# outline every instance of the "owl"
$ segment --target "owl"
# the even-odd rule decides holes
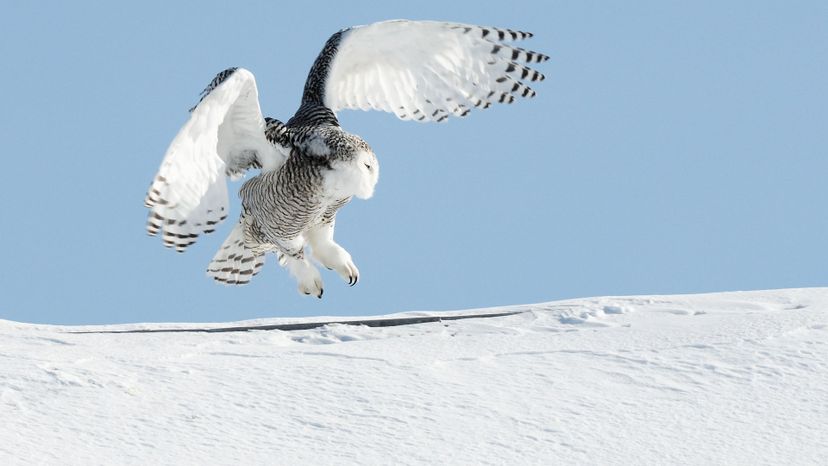
[[[203,91],[190,116],[171,143],[145,197],[145,205],[150,209],[146,228],[149,235],[160,235],[164,245],[183,253],[201,234],[211,233],[228,215],[228,179],[237,179],[253,168],[260,172],[245,182],[240,189],[241,209],[239,220],[207,267],[208,276],[227,285],[244,285],[261,270],[267,254],[272,251],[297,282],[300,293],[321,298],[324,290],[321,274],[305,252],[309,245],[313,261],[333,271],[352,287],[361,277],[351,255],[333,239],[337,211],[354,198],[369,199],[380,176],[377,156],[363,139],[342,129],[335,113],[343,109],[382,110],[405,120],[442,122],[451,117],[466,117],[471,111],[536,95],[527,83],[545,79],[529,65],[546,61],[548,56],[513,45],[533,35],[526,32],[445,22],[394,20],[343,29],[330,37],[310,69],[298,111],[286,122],[262,116],[254,74],[244,68],[230,68],[219,73]]]

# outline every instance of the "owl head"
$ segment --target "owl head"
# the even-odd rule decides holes
[[[373,151],[367,143],[356,135],[348,134],[338,139],[335,143],[329,145],[334,147],[333,155],[330,159],[330,172],[325,175],[326,183],[326,191],[339,198],[356,196],[361,199],[367,199],[372,197],[379,175],[379,166],[377,158]]]

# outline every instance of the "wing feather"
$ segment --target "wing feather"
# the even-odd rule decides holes
[[[189,119],[180,130],[170,145],[145,199],[145,204],[150,210],[147,223],[147,232],[151,235],[161,234],[164,244],[182,252],[195,241],[199,234],[212,232],[228,215],[227,177],[241,176],[248,168],[261,166],[265,170],[279,168],[289,151],[278,144],[269,142],[265,135],[265,122],[260,110],[255,78],[249,71],[240,68],[222,71],[206,88],[198,104],[193,108]]]
[[[512,42],[532,37],[531,33],[512,30],[443,22],[394,20],[350,28],[339,32],[331,38],[315,63],[306,85],[305,102],[317,100],[335,112],[344,109],[379,110],[394,113],[399,119],[421,121],[443,121],[450,115],[465,117],[472,108],[486,108],[492,103],[511,103],[517,98],[532,98],[536,93],[525,83],[542,80],[545,76],[528,66],[548,60],[546,55],[513,46]]]

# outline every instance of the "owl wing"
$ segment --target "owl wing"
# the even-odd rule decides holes
[[[257,88],[253,74],[242,68],[231,68],[218,74],[202,93],[199,103],[190,110],[191,116],[172,141],[145,198],[145,204],[150,210],[146,230],[151,236],[161,232],[164,244],[182,253],[202,233],[210,233],[228,215],[227,177],[238,177],[250,168],[275,169],[283,163],[289,151],[285,144],[283,126],[279,121],[263,118],[259,105]]]
[[[400,119],[422,121],[443,121],[451,115],[464,117],[474,108],[487,108],[493,103],[512,103],[516,97],[530,98],[536,94],[526,82],[543,80],[544,76],[527,65],[548,60],[548,56],[516,47],[511,43],[533,36],[525,32],[444,22],[393,20],[345,29],[333,35],[328,41],[311,69],[305,88],[303,103],[320,103],[336,112],[342,109],[380,110],[393,113]]]

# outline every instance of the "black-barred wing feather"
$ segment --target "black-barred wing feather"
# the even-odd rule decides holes
[[[232,68],[219,73],[203,92],[200,102],[191,110],[190,117],[169,146],[158,173],[154,179],[145,199],[145,204],[150,210],[146,229],[150,235],[161,233],[164,245],[174,247],[180,252],[193,243],[199,234],[212,232],[228,213],[227,177],[241,176],[248,168],[276,169],[283,163],[290,150],[266,137],[266,124],[260,110],[256,85],[254,76],[248,70]],[[282,124],[275,121],[267,123],[267,128]]]
[[[530,68],[530,64],[546,61],[548,56],[514,46],[512,42],[532,37],[530,33],[509,30],[443,22],[395,20],[350,28],[334,34],[326,44],[313,66],[306,84],[303,103],[321,103],[335,112],[344,109],[380,110],[390,112],[404,120],[427,121],[443,121],[451,115],[464,117],[474,108],[486,108],[493,103],[511,103],[517,98],[531,98],[536,94],[527,83],[545,79],[542,74]]]

